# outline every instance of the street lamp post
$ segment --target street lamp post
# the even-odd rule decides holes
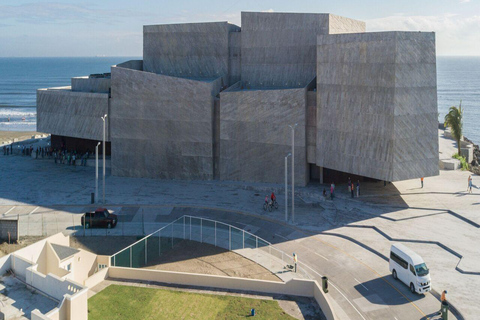
[[[285,222],[288,222],[288,184],[288,173],[287,169],[288,167],[288,163],[287,161],[288,157],[292,155],[293,154],[289,153],[285,156]]]
[[[95,189],[95,198],[98,203],[98,148],[100,144],[100,142],[99,141],[95,148],[95,152],[96,170]]]
[[[106,152],[106,142],[105,144],[106,136],[106,129],[105,131],[106,126],[106,122],[107,114],[106,114],[102,117],[101,117],[103,121],[103,204],[105,204],[105,184],[106,166],[105,156]]]
[[[295,181],[294,174],[294,139],[295,129],[298,124],[299,123],[295,123],[293,126],[291,125],[288,126],[292,129],[292,153],[291,151],[292,157],[292,223],[295,223],[294,201],[294,185]]]

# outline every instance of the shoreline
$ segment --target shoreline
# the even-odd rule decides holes
[[[38,107],[36,105],[30,106],[13,105],[10,105],[0,104],[0,108],[34,108]]]
[[[35,136],[38,135],[43,135],[46,133],[42,133],[37,131],[10,131],[0,130],[0,145],[7,144],[9,144],[13,142],[17,142],[30,139]]]

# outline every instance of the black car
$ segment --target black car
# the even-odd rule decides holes
[[[99,208],[92,212],[88,212],[83,215],[81,219],[81,224],[87,229],[91,227],[102,227],[110,229],[116,226],[118,220],[117,215],[109,213],[109,211],[105,208]]]

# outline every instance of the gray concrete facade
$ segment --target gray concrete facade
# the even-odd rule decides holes
[[[144,71],[160,74],[178,77],[193,78],[212,78],[225,77],[225,82],[228,82],[229,60],[229,32],[239,32],[240,28],[227,22],[213,22],[211,23],[197,23],[156,25],[144,26],[144,59],[143,67]]]
[[[242,29],[241,33],[242,41],[242,80],[247,88],[276,87],[293,87],[297,88],[304,87],[316,76],[316,51],[317,35],[329,34],[331,30],[335,32],[365,32],[365,23],[350,19],[327,14],[242,12]]]
[[[173,77],[118,67],[112,67],[112,112],[111,116],[112,130],[112,174],[121,176],[144,177],[171,179],[200,179],[209,180],[213,179],[214,162],[213,151],[213,118],[214,98],[220,90],[220,78],[209,81],[200,81]]]
[[[41,89],[37,90],[37,130],[41,132],[47,132],[55,135],[102,141],[103,137],[103,125],[102,116],[109,113],[109,94],[102,93],[73,92],[70,87],[63,87],[61,88]],[[107,121],[106,128],[106,140],[109,141],[109,121]]]
[[[220,180],[237,180],[282,183],[284,179],[284,158],[291,150],[291,129],[287,126],[298,123],[295,133],[295,179],[297,184],[306,185],[306,161],[305,124],[306,96],[306,91],[303,87],[299,89],[258,90],[226,90],[220,94]]]
[[[438,154],[435,39],[433,33],[405,32],[383,32],[379,33],[347,34],[318,36],[317,65],[317,135],[316,165],[336,170],[388,181],[396,181],[427,176],[438,175]]]
[[[289,124],[299,123],[295,134],[296,184],[305,185],[311,179],[322,181],[323,168],[382,180],[395,181],[438,174],[437,114],[435,44],[434,33],[400,32],[365,33],[365,22],[329,14],[242,12],[242,28],[226,22],[193,23],[144,26],[143,60],[132,60],[112,67],[111,79],[72,78],[72,89],[38,91],[38,130],[64,136],[99,140],[102,132],[101,116],[107,112],[111,123],[112,171],[114,175],[174,179],[214,179],[256,181],[281,183],[284,179],[284,157],[290,151],[291,141]]]
[[[71,79],[71,90],[75,92],[81,92],[102,93],[109,93],[111,85],[111,81],[110,77],[104,77],[98,78],[90,76],[85,76],[81,77],[75,77]]]

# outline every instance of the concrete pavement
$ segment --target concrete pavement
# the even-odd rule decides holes
[[[362,184],[362,198],[349,199],[344,185],[337,184],[337,198],[333,201],[325,201],[321,195],[322,186],[316,185],[296,189],[296,225],[284,224],[284,196],[282,185],[258,184],[218,181],[166,181],[113,177],[107,177],[107,206],[125,218],[114,231],[135,234],[154,231],[182,214],[199,215],[236,225],[272,242],[284,251],[298,253],[300,260],[308,265],[313,276],[328,275],[335,287],[330,293],[341,310],[342,318],[363,319],[421,319],[440,309],[438,300],[430,294],[423,296],[409,294],[408,287],[393,280],[389,274],[387,259],[391,243],[398,241],[405,243],[424,257],[431,271],[433,288],[439,292],[444,289],[449,290],[449,299],[465,318],[474,320],[480,310],[478,304],[480,297],[480,277],[478,249],[480,220],[477,213],[480,200],[480,192],[476,188],[472,196],[465,193],[468,173],[442,171],[439,177],[425,178],[425,188],[419,189],[419,181],[415,180],[391,184],[384,188],[382,183]],[[53,164],[53,160],[36,160],[18,156],[0,156],[0,166],[5,169],[0,176],[0,214],[7,218],[20,215],[20,234],[50,234],[56,231],[78,229],[81,213],[87,210],[90,194],[94,189],[94,169]],[[277,192],[280,209],[271,213],[262,210],[263,198],[273,190]],[[95,230],[90,232],[102,234],[107,230]],[[475,176],[474,184],[480,184],[480,178]]]

